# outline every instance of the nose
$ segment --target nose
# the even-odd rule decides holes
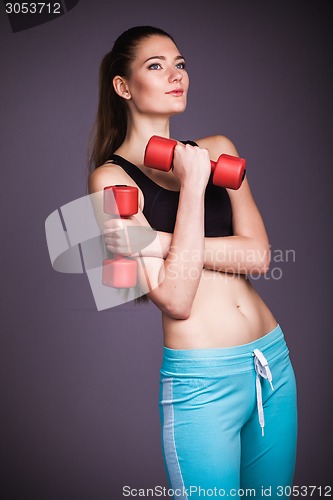
[[[169,76],[169,81],[172,82],[177,82],[182,80],[183,76],[182,74],[177,68],[173,67],[174,68],[171,68]]]

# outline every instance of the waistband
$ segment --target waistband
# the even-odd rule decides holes
[[[231,347],[219,348],[189,349],[171,349],[167,347],[163,346],[163,354],[161,372],[164,376],[199,375],[208,375],[212,376],[215,374],[221,376],[221,368],[223,368],[223,374],[237,373],[245,371],[253,370],[253,353],[256,349],[261,351],[267,358],[270,361],[281,355],[289,355],[283,332],[279,324],[272,330],[261,337],[249,343]]]

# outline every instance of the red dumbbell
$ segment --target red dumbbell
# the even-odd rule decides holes
[[[103,192],[103,208],[104,212],[116,217],[126,218],[138,213],[138,188],[124,185],[106,186]],[[137,261],[126,257],[116,256],[111,259],[103,259],[102,282],[104,286],[108,286],[116,288],[130,288],[136,286],[137,280]]]
[[[246,172],[246,160],[238,157],[226,154],[222,154],[218,159],[217,162],[211,160],[211,165],[213,176],[213,184],[224,187],[236,190],[240,188]],[[159,136],[152,136],[149,141],[146,147],[144,159],[144,165],[148,167],[164,171],[169,171],[172,165],[173,159],[174,149],[177,144],[177,141]]]

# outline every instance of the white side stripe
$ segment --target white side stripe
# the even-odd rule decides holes
[[[164,419],[163,430],[163,441],[166,463],[170,478],[172,489],[181,492],[181,495],[177,495],[177,500],[187,500],[188,498],[186,493],[175,444],[174,429],[174,421],[173,392],[173,378],[163,378],[162,381],[163,384],[162,401]]]

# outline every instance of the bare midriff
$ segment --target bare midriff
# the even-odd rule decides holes
[[[230,274],[204,269],[201,278],[200,283],[192,307],[190,317],[183,320],[175,319],[163,313],[164,346],[173,349],[195,349],[229,347],[252,342],[273,330],[277,325],[277,321],[245,275]]]

